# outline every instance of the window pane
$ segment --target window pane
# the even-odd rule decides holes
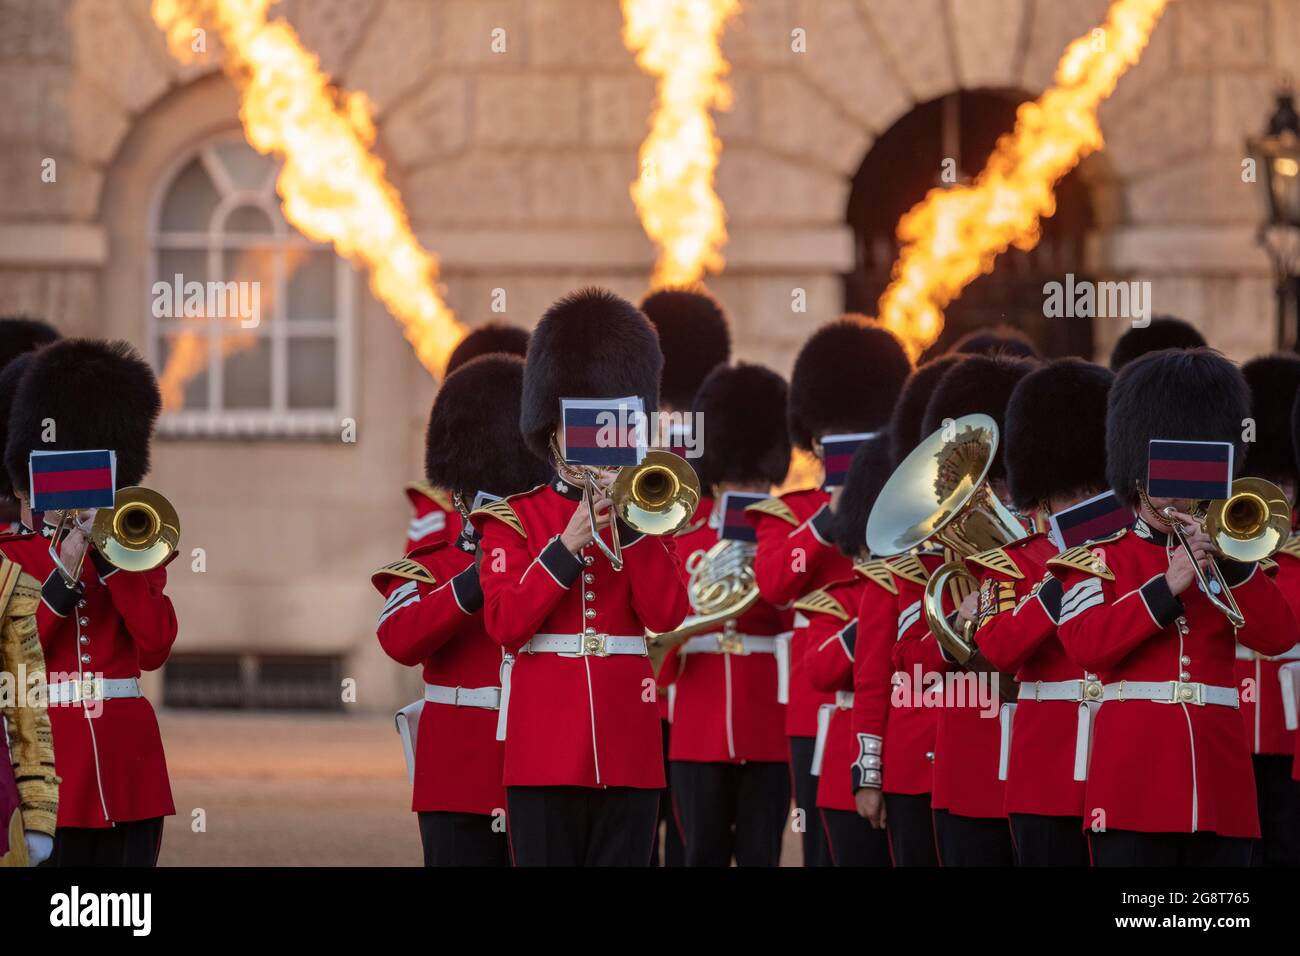
[[[226,294],[226,318],[256,318],[259,325],[269,322],[273,314],[274,276],[274,264],[279,253],[271,247],[262,246],[246,249],[227,249],[222,254],[223,280],[227,282],[246,283],[231,290],[237,298],[233,300]]]
[[[155,278],[155,283],[160,282],[166,285],[166,290],[155,296],[151,290],[151,307],[158,318],[185,318],[184,304],[187,294],[184,287],[186,283],[196,282],[205,285],[207,281],[207,252],[199,250],[172,250],[158,250],[158,274]],[[198,317],[204,315],[204,306],[198,305],[192,317]],[[177,295],[176,275],[180,276],[180,291]],[[198,297],[197,302],[203,302],[205,297]]]
[[[215,145],[215,151],[222,165],[227,171],[236,187],[241,189],[258,190],[265,184],[274,164],[274,160],[270,157],[258,153],[241,140],[230,140]]]
[[[218,193],[200,162],[197,158],[189,163],[173,183],[165,201],[161,217],[161,229],[166,232],[189,231],[207,232],[210,218],[219,201]]]
[[[272,227],[270,219],[259,207],[244,205],[233,209],[225,220],[225,231],[232,233],[253,233],[266,234],[271,233]]]
[[[331,337],[303,337],[288,339],[288,404],[291,409],[326,409],[335,407],[336,343]]]
[[[335,315],[334,292],[337,260],[331,250],[310,251],[293,249],[288,252],[287,267],[289,274],[287,313],[290,319],[332,319]]]
[[[226,339],[224,369],[224,408],[229,409],[246,409],[269,408],[271,401],[271,342],[265,337],[233,336]]]
[[[162,360],[159,382],[163,397],[164,408],[167,412],[208,408],[208,337],[196,330],[186,329],[161,334],[159,338],[159,354]]]

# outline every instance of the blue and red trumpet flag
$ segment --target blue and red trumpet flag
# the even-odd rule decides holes
[[[82,451],[33,451],[29,457],[29,485],[31,492],[31,508],[34,512],[57,511],[76,511],[113,506],[115,493],[115,452],[111,450],[86,450]]]
[[[1131,525],[1134,518],[1134,512],[1110,490],[1051,515],[1050,522],[1053,538],[1062,552],[1090,541],[1105,537]]]
[[[765,499],[766,495],[754,493],[729,491],[723,493],[719,506],[722,515],[719,538],[747,542],[756,542],[756,528],[745,511],[749,506]]]
[[[565,463],[597,467],[621,467],[638,465],[646,452],[646,424],[643,404],[640,398],[632,396],[622,398],[600,399],[561,399],[562,442]]]
[[[1152,497],[1193,500],[1222,500],[1230,497],[1233,471],[1233,445],[1228,442],[1181,441],[1155,439],[1150,442],[1146,494]]]
[[[842,486],[846,480],[853,456],[860,445],[875,437],[875,433],[828,434],[821,439],[822,457],[825,475],[822,488],[827,489]]]

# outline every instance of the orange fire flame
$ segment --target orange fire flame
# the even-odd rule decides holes
[[[901,219],[897,233],[903,247],[892,271],[892,280],[878,304],[881,322],[901,338],[914,357],[935,341],[943,329],[943,309],[980,275],[991,272],[995,257],[1012,246],[1026,251],[1038,244],[1040,220],[1055,213],[1054,185],[1086,155],[1105,146],[1096,115],[1100,104],[1111,94],[1123,73],[1138,60],[1169,0],[1115,0],[1102,27],[1072,42],[1058,64],[1055,84],[1037,100],[1020,106],[1014,131],[1001,137],[985,168],[972,184],[934,189]]]
[[[398,193],[386,178],[383,163],[370,152],[376,136],[369,105],[363,93],[337,91],[318,67],[318,59],[302,46],[294,30],[283,20],[267,21],[267,10],[272,0],[153,0],[151,12],[156,25],[167,35],[171,51],[178,59],[190,59],[195,30],[209,24],[216,28],[225,50],[225,67],[242,91],[241,119],[248,142],[259,152],[279,156],[285,162],[276,184],[286,219],[311,240],[332,243],[338,254],[369,267],[371,289],[397,319],[423,366],[440,378],[449,355],[465,331],[445,303],[437,281],[438,260],[417,241]]]
[[[650,286],[657,288],[696,284],[706,271],[719,273],[725,264],[721,251],[727,240],[724,208],[712,185],[721,149],[709,109],[729,109],[732,94],[724,78],[730,69],[719,48],[719,38],[728,21],[739,12],[739,0],[623,0],[624,42],[643,71],[658,78],[656,105],[648,135],[640,150],[640,175],[629,189],[644,229],[659,251]]]

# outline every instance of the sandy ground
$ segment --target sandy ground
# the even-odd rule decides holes
[[[416,819],[409,809],[409,790],[400,745],[390,718],[383,716],[278,715],[262,713],[161,711],[160,720],[178,814],[166,822],[161,865],[419,866],[421,857]],[[788,831],[782,865],[797,865],[800,851]]]

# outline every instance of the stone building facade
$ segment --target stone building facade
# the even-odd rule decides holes
[[[471,325],[493,317],[528,326],[562,292],[591,281],[639,297],[654,258],[628,194],[655,89],[623,46],[618,0],[283,0],[277,5],[340,85],[367,92],[375,107],[381,152],[424,243],[442,258],[449,303]],[[726,273],[708,283],[731,311],[739,356],[788,370],[799,341],[843,307],[842,275],[853,267],[853,241],[845,219],[850,182],[878,136],[919,104],[965,89],[1010,89],[1034,97],[1050,84],[1057,59],[1069,41],[1102,20],[1107,0],[744,0],[742,17],[726,34],[735,105],[717,121],[724,148],[717,186],[730,218]],[[152,484],[174,497],[185,522],[183,559],[173,565],[170,586],[184,625],[176,653],[236,660],[243,674],[269,657],[281,668],[300,654],[331,660],[358,684],[358,706],[387,707],[410,690],[373,644],[374,596],[367,572],[397,555],[407,516],[399,485],[418,475],[422,424],[435,387],[360,277],[337,271],[325,359],[338,378],[333,410],[357,421],[356,442],[270,414],[257,426],[172,428],[157,441]],[[66,332],[127,338],[161,361],[148,305],[170,190],[199,149],[238,138],[238,94],[219,70],[219,43],[194,65],[173,62],[149,18],[149,0],[0,0],[0,313],[43,315]],[[1274,306],[1268,261],[1253,241],[1263,211],[1258,186],[1240,181],[1245,137],[1263,128],[1279,76],[1300,74],[1300,0],[1177,0],[1163,17],[1146,55],[1103,109],[1107,149],[1085,167],[1095,213],[1087,270],[1107,278],[1149,280],[1156,311],[1182,315],[1238,359],[1270,349]],[[1103,354],[1120,328],[1099,322],[1093,336]],[[505,290],[505,315],[492,313],[494,290]],[[796,288],[806,294],[807,311],[791,311]],[[203,548],[204,571],[192,570],[192,548]],[[804,52],[792,50],[793,30],[804,30]],[[505,51],[493,52],[494,30],[504,30]]]

